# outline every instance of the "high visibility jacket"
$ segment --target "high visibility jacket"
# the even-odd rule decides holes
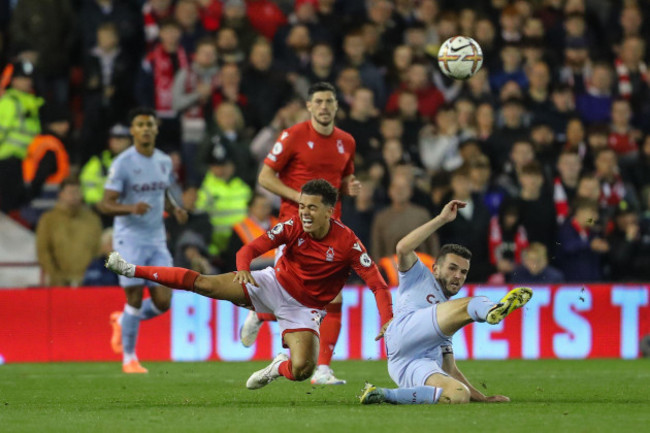
[[[381,269],[385,272],[388,286],[395,287],[399,285],[398,271],[398,260],[397,255],[392,255],[394,256],[384,257],[379,260],[379,265]],[[432,267],[435,263],[435,258],[425,253],[417,252],[415,253],[427,268],[432,269]]]
[[[57,166],[56,172],[46,179],[46,184],[60,184],[63,180],[69,176],[70,170],[68,153],[60,139],[51,134],[43,135],[38,134],[34,139],[27,149],[27,154],[23,162],[23,178],[26,183],[31,182],[34,178],[42,158],[49,151],[54,152],[56,160]]]
[[[233,228],[235,232],[239,237],[244,245],[249,243],[266,232],[266,230],[250,217],[246,217],[244,220],[234,226]],[[275,249],[262,254],[261,258],[269,259],[275,257]],[[270,228],[274,227],[279,221],[276,217],[270,216]]]
[[[238,177],[233,177],[229,181],[219,178],[208,172],[198,192],[198,196],[196,205],[197,209],[205,211],[210,215],[210,219],[213,229],[212,242],[209,248],[210,253],[214,255],[221,253],[227,249],[229,239],[233,230],[233,226],[246,218],[248,203],[252,196],[251,188],[242,180]]]
[[[0,161],[14,156],[22,160],[26,157],[27,150],[36,135],[41,132],[41,127],[39,115],[39,109],[44,103],[43,99],[34,95],[14,89],[8,89],[0,99]]]
[[[104,150],[100,156],[93,156],[84,166],[81,171],[80,178],[84,201],[90,205],[96,204],[102,200],[104,191],[104,187],[111,164],[114,158],[112,154],[109,150]]]

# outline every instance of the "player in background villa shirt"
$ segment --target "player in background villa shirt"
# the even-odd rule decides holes
[[[258,180],[260,185],[281,197],[280,220],[284,221],[297,214],[301,187],[308,181],[318,178],[325,179],[344,195],[356,196],[360,191],[361,185],[354,175],[354,161],[356,145],[353,136],[334,126],[334,121],[338,106],[335,89],[330,83],[321,82],[311,85],[308,94],[307,108],[311,115],[311,119],[295,125],[283,131],[266,158]],[[311,380],[313,384],[346,384],[345,380],[336,378],[330,367],[333,351],[338,339],[341,327],[341,296],[337,296],[326,308],[327,314],[321,325],[321,344],[317,369]],[[273,316],[250,311],[240,331],[242,343],[247,347],[253,345],[264,320],[274,320]],[[337,201],[333,217],[340,219],[341,203]]]
[[[308,379],[315,369],[318,355],[320,321],[325,313],[324,309],[340,292],[353,268],[362,278],[375,295],[383,328],[376,339],[380,339],[392,316],[391,295],[383,278],[356,235],[347,227],[332,217],[338,194],[337,190],[325,180],[317,179],[306,183],[301,190],[298,214],[272,228],[265,234],[241,248],[237,255],[237,272],[218,275],[203,275],[191,270],[180,268],[148,266],[138,266],[128,263],[115,252],[110,254],[106,267],[121,275],[145,279],[174,288],[191,291],[207,297],[229,301],[239,306],[252,307],[257,311],[275,314],[282,332],[284,345],[290,349],[290,358],[284,353],[279,354],[266,368],[253,373],[245,385],[250,389],[261,388],[280,376],[299,381]],[[259,271],[250,271],[250,263],[255,257],[281,245],[285,245],[285,251],[275,266]]]

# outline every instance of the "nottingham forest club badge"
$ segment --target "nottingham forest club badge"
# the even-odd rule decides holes
[[[334,251],[333,247],[330,246],[327,251],[326,254],[326,261],[331,262],[334,260]]]
[[[337,140],[337,147],[338,151],[340,154],[344,154],[345,151],[344,146],[342,142],[342,140]]]

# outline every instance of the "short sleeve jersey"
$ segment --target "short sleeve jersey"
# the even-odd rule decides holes
[[[163,216],[165,200],[165,191],[174,181],[171,158],[160,150],[155,149],[153,155],[149,157],[141,154],[133,146],[120,154],[113,162],[104,188],[121,193],[118,200],[122,204],[134,204],[138,202],[146,202],[151,208],[143,215],[128,215],[116,216],[114,220],[114,240],[143,244],[153,244],[158,245],[166,243],[166,237]]]
[[[396,317],[405,315],[417,310],[449,300],[444,294],[440,285],[430,270],[418,259],[410,269],[405,272],[399,272],[399,281],[397,297],[394,307],[394,312]]]
[[[343,178],[354,173],[354,161],[356,145],[351,135],[335,127],[333,132],[328,136],[321,135],[313,127],[309,119],[283,131],[264,161],[268,166],[278,173],[280,180],[289,187],[299,191],[304,184],[312,179],[323,178],[332,184],[336,189],[340,189]],[[280,219],[285,220],[298,213],[298,203],[283,198],[280,211]],[[340,218],[340,201],[336,205],[333,217]]]

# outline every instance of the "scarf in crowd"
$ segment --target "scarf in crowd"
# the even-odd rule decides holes
[[[587,241],[589,238],[589,229],[585,227],[580,226],[578,222],[577,222],[575,218],[571,219],[571,224],[578,234],[583,241]]]
[[[174,65],[171,59],[171,55],[164,50],[160,43],[147,55],[147,60],[151,66],[154,80],[155,108],[159,116],[164,117],[169,117],[175,114],[172,107],[172,101],[173,97],[172,90],[175,73]],[[188,68],[188,63],[187,56],[183,48],[179,46],[175,54],[177,57],[179,68]]]
[[[626,192],[624,183],[620,175],[616,175],[613,182],[603,181],[601,183],[601,192],[599,201],[602,206],[617,206],[620,201],[624,199]]]
[[[619,57],[615,61],[615,66],[618,79],[618,88],[620,96],[628,100],[632,95],[632,85],[630,79],[630,73],[627,67]],[[644,62],[641,61],[638,66],[638,70],[641,75],[643,80],[647,82],[647,68]]]
[[[489,250],[491,263],[495,265],[500,257],[501,259],[504,243],[502,230],[499,223],[499,218],[497,214],[491,218],[490,223]],[[519,225],[516,232],[514,240],[514,247],[515,263],[521,263],[521,253],[529,244],[526,231],[523,226]]]
[[[569,213],[569,209],[568,198],[564,187],[559,176],[554,179],[554,184],[553,199],[554,201],[558,224],[561,224],[565,220]]]
[[[196,73],[195,66],[188,68],[185,83],[185,92],[189,94],[195,92],[200,81],[199,75]],[[203,106],[198,102],[183,112],[183,116],[187,118],[204,118],[204,113]],[[219,76],[215,73],[210,82],[213,92],[218,89],[219,83]]]

